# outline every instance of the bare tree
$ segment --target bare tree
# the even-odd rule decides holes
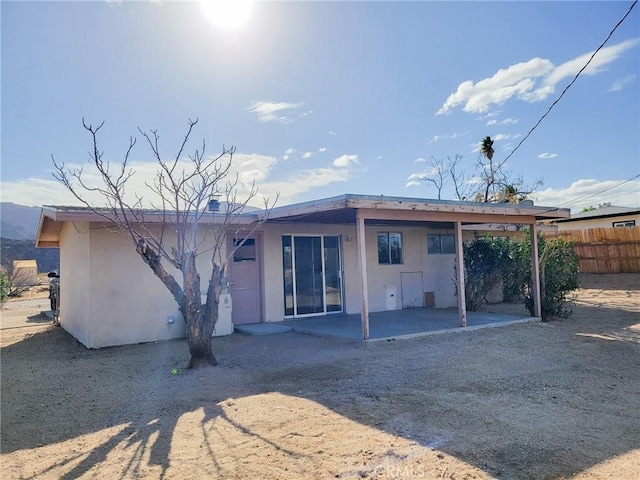
[[[144,199],[137,191],[133,200],[126,196],[126,187],[135,172],[129,167],[129,158],[137,140],[132,137],[122,163],[117,169],[112,169],[108,161],[103,160],[103,155],[98,146],[98,133],[104,123],[97,126],[87,125],[83,118],[83,126],[92,137],[93,147],[90,153],[91,163],[101,178],[101,185],[97,187],[87,182],[82,169],[67,168],[52,157],[55,168],[54,176],[83,204],[121,232],[131,243],[140,257],[173,295],[186,324],[188,345],[191,357],[188,368],[217,364],[212,348],[211,340],[218,317],[219,299],[229,260],[243,243],[226,248],[226,239],[230,232],[237,238],[248,238],[264,222],[277,199],[272,204],[265,198],[264,205],[267,214],[247,225],[239,221],[248,204],[258,193],[255,184],[250,185],[243,199],[238,198],[239,177],[229,178],[235,148],[223,148],[221,155],[210,157],[205,156],[206,146],[204,140],[199,150],[185,158],[183,154],[198,120],[189,120],[187,132],[175,156],[168,160],[162,158],[159,145],[159,136],[156,130],[146,132],[138,129],[150,148],[158,167],[154,180],[146,185],[155,201],[149,203],[152,208],[143,208]],[[196,267],[196,257],[208,254],[212,268],[207,287],[206,303],[202,305],[200,275]],[[215,224],[203,222],[209,201],[221,196],[224,209]],[[97,208],[87,197],[89,193],[98,195],[107,206]],[[165,267],[164,262],[181,271],[182,278],[180,283]]]
[[[31,287],[37,284],[37,276],[34,274],[27,271],[27,269],[19,267],[17,261],[8,257],[1,258],[2,259],[0,268],[6,276],[6,283],[5,285],[7,296],[12,297],[19,297]]]

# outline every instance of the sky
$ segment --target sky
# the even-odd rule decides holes
[[[218,156],[224,146],[237,148],[232,165],[244,188],[254,180],[261,194],[285,205],[348,193],[437,199],[439,191],[427,180],[434,177],[434,162],[460,157],[459,167],[473,183],[480,139],[490,135],[494,141],[494,159],[527,184],[543,181],[534,198],[537,205],[580,209],[605,203],[639,208],[640,204],[640,6],[636,6],[570,88],[514,153],[515,149],[572,80],[631,7],[633,1],[545,2],[325,1],[253,2],[244,21],[236,25],[222,13],[212,14],[202,2],[131,1],[1,1],[1,200],[29,206],[78,204],[53,175],[53,160],[83,169],[90,185],[98,178],[90,169],[91,138],[81,122],[96,126],[104,121],[98,139],[103,158],[115,166],[123,159],[132,136],[138,140],[129,159],[134,172],[128,191],[145,197],[145,186],[156,170],[153,155],[140,131],[158,131],[162,158],[175,156],[192,119],[199,119],[185,152],[191,153],[206,143],[206,154]],[[456,199],[451,180],[442,188],[441,199]]]

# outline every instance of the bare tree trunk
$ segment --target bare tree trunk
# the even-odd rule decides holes
[[[214,314],[209,305],[218,304],[209,300],[211,295],[207,295],[207,304],[202,305],[200,287],[200,277],[195,264],[195,254],[189,252],[184,260],[183,279],[185,302],[179,307],[185,320],[187,331],[187,341],[191,357],[187,368],[195,368],[208,365],[216,366],[217,362],[212,351],[212,336],[217,316],[217,308]]]

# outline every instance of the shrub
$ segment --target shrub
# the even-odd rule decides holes
[[[465,273],[465,289],[466,309],[472,311],[477,310],[479,306],[486,302],[486,295],[500,282],[509,259],[509,240],[489,237],[482,237],[471,241],[465,241],[463,245]]]
[[[531,278],[531,236],[525,232],[524,241],[514,241],[507,238],[482,237],[469,242],[464,242],[465,285],[466,305],[467,310],[474,311],[485,302],[487,294],[502,280],[504,301],[523,299],[526,308],[534,315]],[[572,312],[564,307],[570,302],[569,293],[578,287],[578,257],[573,251],[572,245],[561,238],[550,240],[538,235],[541,306],[542,321],[546,321],[552,318],[565,318]]]
[[[541,294],[541,313],[543,322],[553,318],[567,318],[572,311],[565,308],[570,302],[569,293],[579,287],[578,270],[579,260],[573,249],[573,245],[562,238],[546,239],[539,234],[538,239]],[[534,310],[530,275],[527,284],[525,299],[525,306],[533,316]]]
[[[9,291],[9,283],[7,275],[5,272],[0,271],[0,303],[4,303],[7,299]]]

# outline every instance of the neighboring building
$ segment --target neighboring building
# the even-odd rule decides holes
[[[36,260],[13,260],[13,268],[14,274],[19,275],[22,277],[33,276],[37,276],[38,270]]]
[[[537,221],[569,217],[569,210],[525,205],[493,204],[379,196],[343,195],[273,209],[268,218],[235,254],[228,265],[229,295],[224,297],[220,308],[229,308],[233,324],[272,322],[318,315],[360,314],[367,337],[369,312],[432,306],[443,308],[458,306],[461,322],[467,322],[464,302],[457,303],[456,290],[464,292],[462,278],[454,279],[454,265],[460,271],[461,260],[456,254],[460,249],[463,237],[472,239],[482,225],[529,225],[537,231]],[[107,224],[101,216],[85,208],[69,207],[44,207],[42,213],[36,243],[38,247],[60,247],[61,297],[60,324],[84,344],[91,348],[183,337],[185,330],[177,305],[165,287],[140,258],[128,241]],[[227,234],[227,249],[242,238],[242,225],[259,221],[266,213],[259,211],[244,214]],[[199,224],[203,235],[219,227],[222,214],[207,213]],[[197,259],[204,292],[211,269],[208,256],[204,255]],[[537,257],[532,257],[534,275],[538,278]],[[232,333],[224,328],[216,334]],[[541,307],[538,296],[536,311]]]
[[[558,231],[597,228],[630,227],[640,226],[640,208],[635,208],[612,206],[608,206],[573,215],[569,218],[558,219],[554,223],[558,226]]]

